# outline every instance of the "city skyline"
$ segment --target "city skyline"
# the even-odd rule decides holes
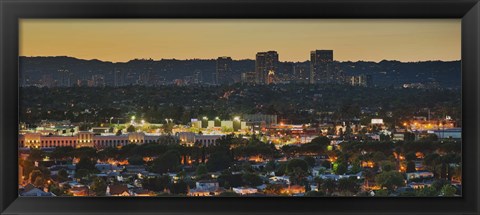
[[[308,61],[310,51],[320,49],[336,50],[336,61],[366,61],[397,60],[407,62],[436,60],[451,61],[460,59],[460,20],[324,20],[180,20],[176,19],[160,20],[95,20],[95,25],[86,20],[37,20],[21,19],[20,24],[20,56],[69,56],[82,59],[97,59],[102,61],[121,62],[142,58],[158,60],[163,59],[215,59],[221,56],[228,56],[235,60],[246,59],[254,59],[257,52],[274,50],[279,53],[279,61]]]

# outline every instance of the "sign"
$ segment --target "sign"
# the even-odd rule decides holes
[[[371,119],[371,124],[383,124],[383,119]]]

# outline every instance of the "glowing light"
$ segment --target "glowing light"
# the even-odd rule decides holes
[[[137,117],[133,116],[132,115],[131,120],[135,120],[135,118]]]

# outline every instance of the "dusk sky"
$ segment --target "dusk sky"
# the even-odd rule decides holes
[[[461,56],[461,19],[418,20],[414,19],[392,20],[350,20],[326,19],[308,20],[304,19],[288,20],[282,19],[268,20],[185,19],[37,19],[21,19],[20,24],[20,56],[69,56],[84,59],[96,59],[117,62],[124,62],[137,58],[151,58],[157,60],[164,58],[189,59],[197,58],[204,59],[212,59],[222,56],[229,56],[235,59],[254,59],[257,52],[273,50],[278,51],[280,61],[308,61],[310,51],[317,49],[334,49],[334,60],[343,61],[380,61],[384,59],[406,61],[445,60],[459,60]]]

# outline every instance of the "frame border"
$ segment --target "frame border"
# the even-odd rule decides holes
[[[127,0],[0,0],[0,31],[1,35],[0,42],[1,51],[0,58],[0,213],[5,214],[160,214],[190,213],[194,214],[229,213],[296,214],[300,213],[313,214],[321,213],[329,214],[479,214],[480,172],[479,146],[480,140],[479,128],[480,118],[480,75],[480,0],[298,0],[257,0],[197,0],[143,0],[139,1]],[[18,100],[18,22],[19,18],[301,18],[462,18],[462,59],[463,165],[464,192],[462,197],[456,198],[360,198],[356,197],[324,198],[160,198],[139,197],[133,198],[111,197],[89,198],[39,198],[17,197],[17,160],[18,114]]]

